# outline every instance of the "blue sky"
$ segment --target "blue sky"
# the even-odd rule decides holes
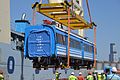
[[[110,43],[114,43],[116,44],[114,48],[115,52],[116,50],[119,58],[120,56],[120,29],[119,31],[120,27],[120,0],[88,0],[89,2],[91,13],[92,19],[97,25],[97,53],[98,53],[97,55],[99,60],[108,60],[108,58],[110,51]],[[15,26],[14,21],[18,19],[22,19],[21,18],[22,13],[26,13],[27,14],[27,18],[31,23],[32,19],[32,10],[31,6],[34,2],[38,1],[38,2],[41,0],[10,0],[11,2],[10,1],[11,5],[10,7],[11,11],[10,9],[11,17],[11,26],[13,27]],[[86,36],[88,36],[88,39],[92,41],[93,41],[93,30],[91,29],[89,30],[85,30]],[[85,15],[84,15],[86,20],[89,21],[89,19],[88,15],[85,1],[87,0],[83,0],[83,4]],[[42,15],[38,15],[38,12],[37,14],[37,18],[36,16],[37,24],[40,24],[41,20],[45,18],[47,19],[47,17],[43,17]],[[42,0],[45,2],[47,2],[47,0]]]
[[[119,32],[120,26],[119,28],[120,24],[120,0],[96,0],[92,1],[94,0],[91,1],[89,0],[91,12],[92,18],[94,22],[98,25],[97,28],[97,46],[98,54],[99,58],[105,60],[103,59],[108,58],[108,54],[110,53],[109,47],[110,43],[114,43],[116,44],[114,48],[115,51],[117,51],[117,53],[119,56],[120,58],[120,35],[119,37],[120,31]]]

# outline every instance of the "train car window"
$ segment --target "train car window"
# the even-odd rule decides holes
[[[81,46],[80,42],[76,40],[70,39],[70,47],[75,48],[81,50]]]
[[[57,39],[57,43],[62,44],[62,36],[60,34],[56,34]]]
[[[77,42],[75,40],[71,39],[70,40],[70,47],[75,48],[77,48],[74,46],[76,46],[75,42]]]
[[[79,44],[79,49],[82,50],[82,45],[80,41]]]
[[[57,33],[56,36],[58,45],[59,44],[65,45],[65,36],[62,35]]]
[[[86,44],[84,44],[84,50],[88,52],[88,45]]]
[[[79,49],[80,51],[81,49],[81,43],[79,41],[75,41],[75,48]]]
[[[89,45],[87,45],[87,52],[89,52]]]
[[[75,48],[81,50],[81,42],[73,39],[70,39],[70,47]],[[64,38],[66,37],[60,34],[56,33],[57,43],[58,44],[66,45],[66,40],[65,42],[66,39]]]
[[[92,46],[88,45],[88,52],[92,53]]]
[[[89,50],[89,47],[91,46],[87,45],[87,52],[91,52]]]
[[[73,39],[70,39],[70,47],[74,47],[73,46],[74,42],[73,44]]]
[[[85,44],[84,45],[84,50],[87,52],[92,53],[92,46]]]
[[[89,47],[89,52],[92,53],[92,46]]]
[[[76,40],[73,40],[73,48],[76,48]]]
[[[64,40],[66,40],[65,37],[66,36],[62,36],[63,41],[63,45],[66,45],[66,41]]]
[[[90,52],[90,46],[88,44],[88,52]]]
[[[84,44],[84,51],[86,51],[86,44]]]
[[[90,52],[90,46],[88,46],[88,52]]]
[[[88,45],[86,43],[86,50],[88,53]]]

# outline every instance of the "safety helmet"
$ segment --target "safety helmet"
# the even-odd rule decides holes
[[[74,75],[74,72],[71,72],[71,75]]]
[[[101,72],[98,72],[98,74],[101,74]]]
[[[82,74],[82,72],[79,72],[79,74]]]
[[[117,71],[116,67],[112,67],[112,71],[114,72],[118,72]]]

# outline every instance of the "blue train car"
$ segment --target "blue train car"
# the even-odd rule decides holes
[[[33,60],[33,67],[36,68],[46,67],[54,65],[56,67],[62,67],[67,65],[68,43],[68,35],[67,31],[64,30],[55,26],[45,25],[40,25],[38,26],[33,26],[26,28],[25,33],[25,40],[24,51],[24,55],[25,57],[30,59]],[[91,67],[92,67],[94,62],[94,44],[91,42],[81,37],[80,36],[73,33],[70,33],[70,64],[71,68],[78,69],[81,67],[86,67],[84,66]]]

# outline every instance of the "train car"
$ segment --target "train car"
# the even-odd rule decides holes
[[[44,25],[33,26],[29,26],[25,31],[25,38],[24,55],[25,57],[31,59],[29,60],[33,60],[33,67],[36,68],[46,67],[51,66],[60,67],[62,65],[67,66],[68,44],[68,32],[65,30],[55,26],[56,25],[46,25],[42,24]],[[72,33],[70,33],[70,64],[71,68],[78,69],[81,67],[89,67],[89,68],[93,66],[94,60],[94,44],[91,42],[76,34]]]

